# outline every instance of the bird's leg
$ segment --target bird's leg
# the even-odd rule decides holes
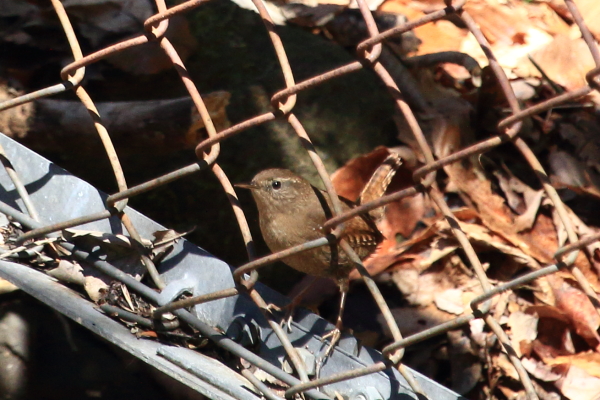
[[[303,298],[310,288],[314,285],[318,278],[313,276],[309,282],[299,293],[295,295],[287,305],[283,307],[280,307],[272,303],[268,304],[267,309],[270,312],[274,311],[281,312],[285,312],[284,318],[282,319],[281,324],[283,326],[287,326],[288,332],[292,332],[291,325],[293,319],[294,313],[296,308],[300,305]]]
[[[304,296],[308,291],[314,285],[318,278],[313,276],[308,284],[297,294],[292,298],[290,303],[284,307],[286,313],[282,322],[287,326],[288,332],[292,332],[291,326],[291,322],[293,321],[293,317],[296,308],[300,305],[302,300]]]
[[[335,327],[334,329],[326,334],[322,337],[322,341],[328,338],[332,338],[330,344],[325,353],[324,358],[328,357],[339,340],[341,336],[342,322],[342,318],[345,307],[346,299],[349,288],[349,278],[341,278],[338,282],[340,289],[340,294],[341,292],[339,311]]]

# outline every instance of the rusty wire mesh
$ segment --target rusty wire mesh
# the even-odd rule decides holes
[[[68,90],[73,90],[89,112],[109,158],[119,191],[107,198],[105,211],[83,217],[33,229],[19,237],[20,242],[71,227],[117,215],[133,239],[140,242],[140,237],[124,210],[129,198],[141,194],[198,171],[211,169],[229,198],[243,237],[250,262],[236,269],[234,275],[236,287],[167,305],[156,310],[156,315],[201,303],[246,292],[262,310],[267,305],[253,286],[258,277],[256,269],[292,254],[329,244],[325,237],[256,260],[249,227],[229,179],[217,163],[221,142],[248,129],[277,119],[286,120],[301,139],[325,186],[334,206],[334,217],[325,224],[340,239],[346,221],[357,215],[400,199],[422,193],[427,194],[445,216],[479,280],[483,294],[470,302],[473,312],[406,338],[401,333],[384,299],[351,247],[342,238],[341,247],[358,265],[359,272],[375,299],[394,338],[394,342],[382,350],[387,361],[321,379],[309,380],[302,361],[279,324],[271,320],[270,324],[280,340],[296,370],[299,380],[283,374],[225,341],[218,342],[224,347],[270,373],[277,375],[292,386],[286,391],[286,397],[303,392],[311,396],[311,390],[323,385],[377,372],[394,365],[407,380],[415,392],[427,396],[403,366],[402,358],[405,347],[461,326],[476,318],[482,318],[499,340],[514,366],[529,398],[536,400],[537,396],[531,381],[499,323],[489,312],[493,296],[564,268],[569,270],[600,313],[598,298],[583,274],[574,264],[578,251],[600,238],[600,234],[579,239],[557,192],[550,184],[543,167],[519,134],[524,119],[600,89],[600,53],[573,0],[564,0],[590,51],[597,66],[586,74],[587,86],[571,91],[522,110],[507,78],[480,29],[470,15],[462,9],[467,0],[446,1],[446,8],[380,33],[364,0],[356,0],[370,37],[358,45],[357,50],[360,59],[296,84],[283,44],[262,0],[254,0],[276,53],[286,87],[271,97],[273,110],[236,124],[220,132],[216,131],[203,100],[177,52],[164,34],[170,17],[203,5],[208,0],[191,0],[168,9],[163,0],[155,0],[158,13],[145,21],[143,34],[105,48],[84,57],[61,0],[51,0],[69,42],[75,61],[61,70],[62,83],[1,103],[0,111]],[[297,93],[325,82],[362,69],[370,67],[385,85],[396,106],[406,119],[426,161],[414,174],[415,185],[343,213],[331,181],[302,124],[293,112]],[[433,184],[436,172],[446,165],[490,150],[505,142],[512,142],[536,173],[547,195],[553,204],[568,235],[568,244],[559,249],[555,256],[556,263],[497,286],[491,285],[475,251],[450,210],[441,193]],[[451,14],[458,16],[476,39],[487,57],[491,68],[510,107],[510,115],[498,124],[497,135],[440,159],[435,159],[414,115],[388,71],[378,60],[384,40],[445,17]],[[128,187],[109,135],[92,99],[80,84],[85,74],[85,67],[121,50],[155,40],[172,62],[201,117],[209,137],[196,146],[197,162],[133,187]],[[4,165],[33,219],[39,221],[39,217],[18,177],[9,165]],[[105,272],[130,286],[134,290],[153,298],[147,287],[109,268]],[[156,286],[161,290],[164,285],[152,261],[142,254],[142,260]],[[269,398],[279,398],[254,378],[254,385]],[[252,375],[242,370],[244,376]]]

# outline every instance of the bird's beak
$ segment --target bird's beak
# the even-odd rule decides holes
[[[251,190],[258,189],[258,186],[255,185],[251,183],[250,184],[242,183],[234,184],[234,186],[238,188],[247,189]]]

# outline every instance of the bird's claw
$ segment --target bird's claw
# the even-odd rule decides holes
[[[334,329],[323,336],[322,335],[321,341],[323,342],[327,339],[331,338],[330,343],[325,353],[323,358],[325,359],[329,357],[335,346],[340,339],[341,337],[341,331],[338,327],[334,328]]]
[[[273,315],[274,311],[280,313],[285,312],[284,316],[279,324],[283,327],[287,327],[288,333],[292,332],[292,327],[293,317],[295,309],[295,305],[291,304],[291,303],[283,307],[278,306],[275,304],[271,303],[266,306],[266,311]]]
[[[282,312],[282,308],[277,305],[273,303],[269,303],[265,308],[265,310],[271,314],[273,314],[274,310],[276,312]]]

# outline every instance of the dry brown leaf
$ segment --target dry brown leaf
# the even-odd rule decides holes
[[[363,262],[372,276],[376,275],[398,261],[398,257],[402,252],[397,249],[397,242],[410,237],[426,211],[426,203],[423,194],[419,194],[388,204],[385,209],[385,218],[378,222],[378,227],[385,239],[378,247],[376,251]],[[332,182],[338,194],[352,201],[356,201],[365,186],[377,168],[390,153],[390,150],[384,147],[379,147],[370,153],[353,159],[340,168],[331,176]],[[408,148],[397,149],[403,160],[409,159],[400,166],[389,186],[388,192],[398,191],[412,185],[412,173],[414,166],[414,157]],[[355,271],[351,276],[351,280],[359,277]]]
[[[459,315],[463,314],[465,308],[463,303],[462,290],[458,289],[448,289],[434,296],[434,301],[436,306],[441,310],[452,314]]]
[[[552,219],[556,229],[557,242],[558,246],[564,246],[568,238],[568,234],[565,225],[562,220],[560,215],[555,208],[552,211]],[[549,198],[547,202],[550,202]]]
[[[600,242],[596,241],[587,246],[588,253],[592,255],[591,260],[590,260],[581,253],[576,260],[576,264],[590,283],[595,292],[600,292],[598,275],[600,272],[600,260],[598,256],[600,252]],[[567,208],[567,213],[569,214],[569,218],[574,226],[580,239],[584,239],[586,236],[590,236],[599,233],[600,229],[588,226],[569,208]],[[581,258],[585,258],[585,262],[581,261],[577,261]],[[588,260],[592,262],[592,265],[587,264]]]
[[[574,366],[571,366],[568,370],[567,374],[556,382],[556,386],[560,389],[562,394],[570,400],[596,400],[600,398],[600,379],[592,376],[582,369]]]
[[[544,2],[522,2],[526,9],[528,18],[535,26],[552,35],[563,34],[569,34],[570,30],[570,26],[565,21],[550,5]]]
[[[567,36],[562,34],[556,36],[552,41],[540,47],[536,50],[530,52],[531,56],[548,77],[552,81],[560,85],[568,90],[574,90],[582,87],[587,84],[585,77],[586,73],[595,67],[595,65],[589,49],[583,39],[571,39]],[[519,59],[514,72],[521,77],[541,77],[541,74],[525,55]],[[598,100],[598,95],[594,97]]]
[[[451,277],[446,270],[440,270],[420,274],[416,269],[400,269],[392,272],[392,280],[403,294],[406,301],[413,306],[427,306],[431,305],[438,294],[448,289],[452,289],[456,286]]]
[[[393,256],[395,263],[388,271],[399,289],[412,305],[428,305],[435,299],[438,307],[442,310],[459,315],[468,307],[469,301],[480,293],[479,285],[473,283],[465,274],[463,269],[454,267],[451,262],[451,256],[457,248],[457,244],[451,233],[448,222],[443,219],[438,221],[411,240],[397,246],[388,255]],[[479,249],[495,249],[508,256],[513,260],[516,267],[507,272],[507,279],[512,277],[515,271],[526,266],[535,269],[539,269],[539,264],[532,258],[483,226],[478,224],[475,218],[474,223],[460,222],[462,228],[471,242]],[[451,293],[455,290],[460,290],[462,301],[444,301],[443,292]],[[472,211],[458,210],[455,215],[471,219],[475,215]],[[474,292],[463,288],[473,286],[478,289]],[[496,297],[494,304],[500,299]],[[440,265],[446,266],[439,270]],[[375,271],[370,269],[371,274]],[[435,269],[431,271],[433,265]]]
[[[426,261],[436,261],[435,254],[431,254],[431,243],[436,239],[437,227],[433,226],[421,231],[409,240],[397,244],[389,240],[384,241],[380,246],[376,252],[377,257],[370,257],[363,261],[365,266],[371,275],[375,276],[393,265],[402,265],[403,268],[426,268],[431,264]],[[359,274],[354,270],[350,275],[351,280],[359,278]],[[454,249],[446,251],[446,254],[454,250]]]
[[[528,267],[534,269],[539,269],[539,265],[538,262],[520,249],[509,243],[500,236],[495,234],[484,226],[476,224],[463,223],[461,223],[461,227],[472,243],[485,248],[493,248],[510,257],[519,265]],[[508,272],[503,270],[509,279],[515,271]]]
[[[562,349],[570,354],[575,354],[576,352],[575,345],[572,339],[571,331],[567,329],[565,329],[561,338]]]
[[[370,153],[357,157],[349,161],[330,176],[338,195],[352,201],[356,201],[362,190],[376,170],[390,153],[390,150],[384,147],[379,147]],[[417,195],[386,205],[386,217],[380,224],[380,230],[385,237],[395,243],[397,233],[408,238],[425,212],[423,196]],[[413,185],[412,174],[414,165],[410,162],[404,162],[406,150],[399,153],[403,159],[403,163],[397,171],[388,188],[388,192],[398,191]],[[389,217],[393,220],[386,222]]]
[[[518,374],[513,364],[508,358],[505,353],[500,353],[493,357],[492,358],[492,365],[493,365],[501,370],[503,376],[507,376],[515,380],[519,380]]]
[[[481,347],[485,347],[487,339],[488,334],[484,331],[486,324],[484,320],[480,318],[470,320],[469,324],[470,332],[470,336],[475,343]]]
[[[502,318],[508,308],[510,301],[510,297],[514,296],[513,295],[512,292],[508,291],[500,294],[496,296],[498,299],[498,305],[495,309],[493,313],[493,315],[494,319],[498,320]]]
[[[523,354],[521,350],[521,345],[528,345],[536,339],[538,333],[537,328],[539,319],[537,315],[532,315],[517,311],[509,315],[507,323],[511,330],[509,335],[512,346],[518,356],[521,357]]]
[[[571,322],[576,332],[591,346],[596,349],[600,344],[600,337],[597,331],[600,326],[600,317],[588,297],[581,291],[569,285],[556,276],[548,276],[549,280],[553,285],[557,308],[564,312]]]
[[[597,41],[600,41],[600,27],[598,23],[600,20],[600,3],[596,0],[575,0],[575,3],[583,17],[585,23],[595,37]]]
[[[497,0],[469,0],[464,7],[479,25],[501,65],[509,70],[516,67],[519,60],[534,50],[552,41],[553,35],[570,33],[570,27],[551,5],[540,2],[509,2]],[[443,51],[462,51],[474,57],[482,67],[488,64],[488,60],[472,35],[448,21],[438,21],[414,29],[417,37],[422,41],[418,54],[425,54]],[[412,20],[443,7],[443,2],[388,0],[383,3],[380,9],[389,12],[400,13]]]
[[[497,387],[506,398],[506,399],[511,400],[522,400],[526,399],[526,392],[523,390],[515,391],[514,389],[516,388],[513,388],[506,386],[501,383],[499,383]],[[542,399],[545,400],[556,400],[554,399]]]
[[[99,301],[102,297],[102,292],[108,289],[108,285],[101,279],[96,277],[90,276],[85,276],[84,288],[89,297],[95,302]]]
[[[422,97],[431,107],[428,112],[427,118],[421,119],[420,123],[423,133],[435,156],[442,158],[474,142],[472,130],[471,117],[473,111],[473,105],[461,97],[459,93],[453,88],[446,87],[442,85],[432,69],[420,68],[415,77],[415,82]],[[402,114],[396,113],[394,117],[398,132],[398,137],[402,142],[407,143],[421,161],[425,159],[408,123]]]
[[[560,138],[566,141],[574,149],[573,153],[585,166],[585,173],[590,175],[590,181],[598,187],[600,180],[598,176],[598,171],[600,171],[600,142],[596,133],[600,130],[600,123],[593,113],[583,112],[576,112],[568,122],[562,122],[557,125],[557,130]]]
[[[528,18],[526,8],[520,3],[510,5],[510,7],[500,4],[500,2],[485,0],[471,0],[466,3],[464,7],[477,22],[483,34],[492,45],[499,42],[511,45],[524,42],[527,32],[532,26],[531,22]]]
[[[139,332],[137,335],[138,338],[150,338],[154,339],[158,338],[158,336],[157,332],[153,331],[141,331],[143,332]]]
[[[83,268],[77,263],[73,263],[66,260],[61,259],[57,267],[47,271],[47,274],[63,282],[70,283],[83,286],[85,283],[85,278],[83,272]]]
[[[566,323],[570,322],[566,314],[556,307],[547,305],[534,305],[526,308],[525,312],[529,314],[537,314],[539,318],[549,318],[558,320]]]
[[[520,232],[532,229],[534,225],[544,194],[544,190],[533,191],[533,190],[524,194],[525,198],[525,202],[527,206],[527,210],[523,213],[515,218],[515,228],[516,232]]]
[[[423,251],[414,255],[419,257],[415,257],[411,264],[417,271],[424,271],[431,267],[436,262],[442,259],[455,251],[458,247],[454,240],[446,239],[442,237],[435,237],[430,246]]]
[[[459,28],[449,21],[442,20],[420,26],[414,30],[415,35],[422,41],[417,54],[426,54],[444,51],[458,51],[462,38],[466,37],[468,30]],[[395,13],[404,15],[410,20],[417,19],[425,15],[425,11],[439,10],[445,6],[443,1],[430,2],[426,5],[422,1],[423,7],[419,7],[418,2],[411,2],[403,0],[388,0],[383,3],[379,9],[381,11]]]
[[[553,237],[554,227],[551,221],[546,217],[540,214],[536,220],[533,230],[520,234],[516,231],[515,216],[505,203],[504,199],[492,191],[491,183],[482,173],[477,173],[475,168],[468,169],[460,163],[454,163],[444,168],[451,182],[474,203],[484,225],[493,232],[501,236],[524,253],[543,263],[552,263],[553,252],[557,249],[556,241]]]
[[[552,36],[543,28],[535,26],[534,21],[530,18],[527,6],[522,2],[508,2],[503,4],[499,1],[477,0],[479,1],[468,1],[465,7],[479,25],[491,45],[491,49],[502,67],[510,71],[516,67],[519,60],[536,49],[552,41]],[[462,42],[461,50],[475,58],[482,67],[489,64],[486,56],[471,33]]]
[[[551,366],[561,364],[566,364],[580,368],[592,376],[600,378],[600,354],[592,351],[564,356],[559,356],[553,359],[545,360],[546,364]]]
[[[600,270],[600,263],[594,256],[596,249],[600,249],[600,243],[595,242],[587,246],[588,253],[592,255],[591,259],[587,257],[586,252],[584,251],[579,252],[575,260],[575,264],[579,269],[588,281],[590,285],[596,292],[600,292],[600,284],[598,274]],[[569,208],[565,206],[569,219],[576,232],[581,240],[586,236],[596,234],[599,229],[589,227]],[[559,236],[562,240],[561,244],[565,244],[567,234],[564,225],[557,212],[553,210],[552,217]],[[576,281],[571,273],[567,271],[561,270],[556,274],[570,281]]]
[[[499,170],[495,171],[494,174],[498,180],[500,187],[504,193],[508,204],[513,211],[519,215],[515,218],[516,232],[532,229],[544,194],[543,190],[535,190],[525,184],[513,175],[511,171],[503,164],[503,171]]]
[[[2,278],[0,278],[0,295],[10,293],[14,291],[19,290],[19,288],[10,282]]]
[[[349,161],[331,175],[331,179],[332,183],[335,188],[338,195],[352,201],[356,201],[362,190],[369,180],[377,168],[390,153],[387,148],[380,146],[370,153],[354,158]]]
[[[543,277],[533,281],[530,285],[534,288],[533,294],[538,301],[544,304],[551,305],[553,306],[555,303],[555,299],[553,291],[550,284],[546,278],[547,277]]]
[[[562,224],[556,226],[552,219],[543,213],[539,213],[532,229],[521,232],[517,232],[518,227],[515,222],[516,217],[503,201],[505,200],[492,191],[490,181],[481,174],[476,173],[474,168],[468,169],[458,162],[444,168],[451,181],[460,191],[468,196],[467,201],[471,201],[476,208],[484,225],[519,249],[526,255],[536,260],[542,264],[552,264],[554,254],[558,248],[557,229],[561,230]],[[581,252],[574,263],[582,271],[593,287],[597,287],[598,278],[589,261]],[[507,249],[500,251],[510,254]],[[533,269],[537,269],[537,267],[530,265]],[[571,276],[565,271],[566,276]]]
[[[179,240],[183,236],[190,232],[183,233],[183,234],[171,229],[166,230],[160,230],[153,233],[154,239],[152,242],[151,252],[150,250],[151,259],[156,263],[160,262],[167,255],[173,250],[174,246]]]
[[[564,354],[559,350],[552,346],[544,344],[539,339],[532,342],[532,349],[535,354],[545,362],[550,359],[554,359],[556,357]]]
[[[551,148],[548,157],[551,175],[550,177],[552,185],[557,188],[568,188],[577,193],[590,195],[600,199],[600,177],[594,169],[588,167],[580,160],[568,152]],[[561,124],[560,127],[564,131],[570,125]]]
[[[398,245],[389,254],[395,254],[395,265],[392,270],[411,267],[417,270],[422,271],[428,268],[436,261],[450,254],[457,248],[457,244],[451,232],[448,222],[442,218],[414,238]],[[478,248],[495,249],[509,256],[520,266],[528,266],[534,269],[538,269],[539,265],[534,259],[509,243],[500,236],[496,235],[484,226],[479,225],[479,219],[472,219],[477,214],[471,209],[461,209],[454,212],[461,221],[465,219],[473,222],[460,222],[461,227],[471,242],[475,244]],[[512,276],[512,272],[508,275]]]
[[[496,178],[500,187],[504,193],[508,205],[516,214],[522,214],[527,208],[524,194],[529,191],[533,191],[533,189],[526,185],[512,174],[509,168],[504,164],[502,164],[502,168],[494,170],[493,174]]]
[[[216,91],[203,95],[203,100],[209,113],[211,119],[214,124],[217,131],[221,131],[231,126],[231,124],[227,117],[226,108],[229,104],[231,93],[224,91]],[[206,133],[204,123],[196,107],[192,108],[192,122],[185,136],[185,143],[187,147],[195,146],[203,139],[206,137]]]
[[[545,382],[552,382],[556,381],[561,378],[561,375],[553,372],[551,367],[545,363],[532,358],[523,357],[521,360],[523,366],[527,371],[530,374],[536,378]]]
[[[116,267],[138,279],[142,277],[146,271],[146,268],[142,262],[138,251],[132,245],[129,237],[119,234],[115,234],[93,231],[77,230],[70,229],[61,231],[66,240],[87,251],[94,251],[97,256],[110,263]],[[95,269],[87,266],[83,263],[84,275],[102,276],[105,282],[109,282],[108,277],[104,275],[97,275],[100,273]],[[142,239],[142,244],[149,244],[148,240]]]
[[[524,252],[535,258],[541,263],[548,264],[554,263],[554,254],[558,248],[558,242],[555,225],[552,218],[543,213],[539,213],[534,225],[532,229],[520,232],[514,237],[521,245]]]

